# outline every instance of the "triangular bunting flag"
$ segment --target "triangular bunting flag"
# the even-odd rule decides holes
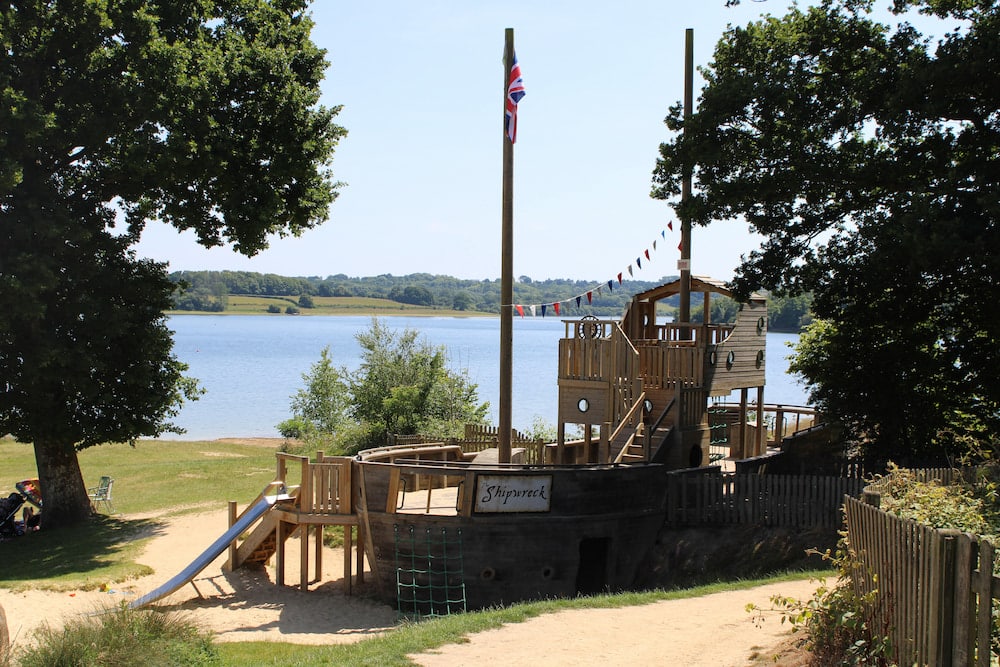
[[[678,251],[683,251],[682,243],[683,242],[679,243],[677,247]]]
[[[524,310],[522,305],[515,305],[515,309],[516,311],[520,316],[520,317],[524,318]]]
[[[652,243],[652,246],[655,252],[657,245],[657,241],[654,239]]]
[[[560,315],[560,304],[557,302],[553,304],[553,306],[556,316]]]
[[[641,270],[642,266],[641,265],[641,258],[639,257],[636,258],[636,263],[637,267]]]
[[[609,291],[613,291],[613,281],[608,279],[607,284]]]
[[[575,299],[577,307],[579,308],[580,306],[582,297],[581,296],[577,296]]]
[[[586,293],[588,304],[591,304],[592,302],[592,293],[593,292],[589,291]]]
[[[651,259],[650,258],[650,254],[648,249],[645,249],[644,254],[647,260]]]
[[[632,265],[629,265],[628,268],[628,272],[630,277],[634,276],[633,275],[633,270]]]
[[[536,306],[532,304],[529,308],[532,317],[536,317]]]
[[[543,319],[546,315],[547,306],[546,304],[542,304],[541,307],[541,312]]]
[[[617,279],[620,286],[622,283],[622,274],[620,271],[617,275]]]
[[[668,224],[668,229],[671,231],[673,231],[673,225],[672,221],[669,221]],[[665,239],[665,236],[663,232],[661,232],[661,236],[662,234],[664,239]]]

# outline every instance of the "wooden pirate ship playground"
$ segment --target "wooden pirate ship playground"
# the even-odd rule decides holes
[[[275,560],[276,584],[285,584],[287,540],[299,539],[298,584],[306,590],[321,568],[323,530],[335,526],[344,530],[345,593],[370,576],[374,595],[406,614],[443,614],[524,600],[633,588],[645,558],[675,508],[685,503],[675,486],[679,474],[715,472],[767,461],[779,444],[814,426],[811,409],[763,404],[767,315],[765,299],[755,296],[743,304],[733,324],[712,324],[708,318],[711,298],[731,295],[720,282],[693,277],[692,286],[704,296],[704,321],[660,323],[655,304],[678,293],[676,281],[634,296],[621,320],[564,319],[565,334],[558,344],[558,436],[555,442],[531,441],[513,432],[511,463],[499,462],[498,429],[469,427],[464,440],[423,442],[411,437],[350,457],[277,455],[276,480],[240,515],[232,504],[230,530],[174,580],[133,603],[135,607],[153,602],[192,580],[203,567],[228,548],[231,569]],[[723,485],[716,500],[725,502]],[[583,437],[567,439],[582,428]]]

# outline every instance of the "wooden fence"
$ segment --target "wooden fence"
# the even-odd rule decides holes
[[[836,530],[842,526],[841,506],[845,495],[859,495],[864,485],[864,480],[829,477],[803,476],[781,476],[723,473],[717,468],[667,474],[667,500],[666,525],[673,527],[707,525],[759,525],[807,528],[818,527]]]
[[[887,513],[874,506],[849,497],[845,501],[848,540],[855,563],[852,579],[857,592],[863,595],[877,590],[871,610],[873,626],[876,632],[889,631],[897,665],[971,665],[985,667],[991,664],[992,600],[1000,596],[1000,580],[993,576],[994,549],[987,540],[953,530],[934,529]]]

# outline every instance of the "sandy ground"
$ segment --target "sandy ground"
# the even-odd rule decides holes
[[[467,643],[450,645],[411,658],[421,666],[478,664],[502,658],[505,664],[534,664],[542,655],[546,665],[600,665],[669,664],[703,666],[747,665],[773,654],[790,632],[775,613],[756,620],[744,609],[749,602],[767,608],[774,593],[805,599],[816,588],[816,582],[801,581],[622,609],[565,611],[472,636]],[[194,581],[158,603],[165,608],[185,612],[202,627],[213,630],[218,641],[276,641],[306,644],[352,643],[385,632],[396,623],[395,609],[366,597],[364,586],[351,597],[343,595],[343,553],[327,549],[323,558],[323,577],[304,592],[293,586],[275,586],[273,562],[263,571],[223,572],[224,554],[211,563]],[[57,592],[33,591],[14,593],[0,588],[0,605],[5,610],[12,642],[19,644],[31,641],[31,631],[45,622],[54,627],[73,617],[89,614],[144,594],[176,575],[226,529],[225,510],[170,519],[152,540],[140,560],[155,570],[151,576],[93,591]],[[298,539],[291,539],[287,553],[286,583],[298,583]]]

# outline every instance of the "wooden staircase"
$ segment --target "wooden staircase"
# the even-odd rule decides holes
[[[240,567],[256,566],[261,567],[277,552],[278,544],[277,540],[278,526],[280,518],[273,513],[267,513],[237,548],[235,558],[231,566],[234,570]],[[282,536],[286,540],[293,531],[288,531]]]

